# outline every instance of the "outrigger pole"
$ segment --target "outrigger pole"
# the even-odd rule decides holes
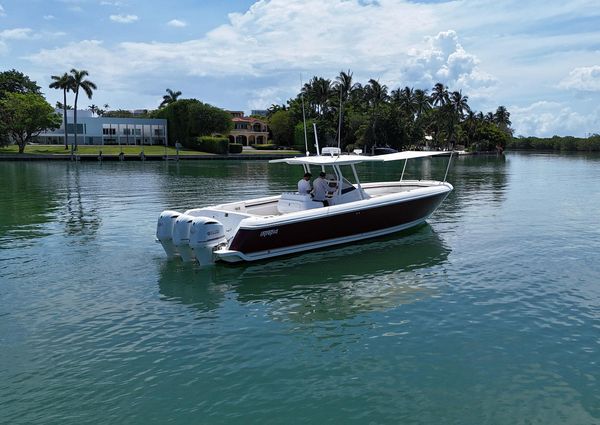
[[[340,83],[340,108],[339,113],[338,132],[338,149],[342,150],[341,149],[341,129],[343,108],[342,97],[342,86]]]
[[[306,156],[309,156],[308,144],[307,139],[307,132],[306,125],[305,110],[303,92],[303,81],[301,76],[301,93],[300,91],[302,104],[303,119],[304,135]],[[317,153],[318,155],[318,151],[317,149]]]
[[[443,182],[446,182],[447,176],[450,166],[452,159],[452,158],[454,151],[451,151],[451,154],[448,163],[444,178]]]
[[[320,153],[318,140],[316,123],[313,122],[313,126],[315,139],[315,145],[317,153],[317,156],[320,156]]]

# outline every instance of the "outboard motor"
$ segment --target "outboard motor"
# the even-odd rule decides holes
[[[216,248],[221,245],[226,245],[227,241],[222,223],[210,217],[197,217],[193,219],[189,237],[189,244],[193,251],[198,262],[202,265],[214,264],[214,257],[213,253]]]
[[[194,259],[193,253],[189,245],[190,231],[194,217],[184,214],[180,214],[178,218],[175,221],[173,232],[173,243],[182,260],[188,262]]]
[[[178,254],[173,242],[173,232],[175,221],[181,214],[175,211],[166,210],[160,214],[157,225],[156,236],[157,241],[161,243],[169,259],[174,258]]]

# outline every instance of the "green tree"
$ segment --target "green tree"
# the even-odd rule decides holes
[[[233,123],[230,114],[223,110],[201,102],[195,99],[182,99],[174,102],[161,109],[155,111],[152,115],[153,117],[167,119],[168,121],[168,136],[169,144],[173,145],[178,142],[185,146],[192,146],[195,139],[199,136],[205,136],[213,134],[226,134],[233,128]]]
[[[347,101],[350,96],[352,92],[356,87],[356,84],[353,84],[352,80],[353,78],[353,74],[349,69],[347,72],[341,71],[339,75],[336,78],[336,92],[342,92],[342,98],[343,102]]]
[[[159,108],[162,108],[177,101],[179,96],[183,93],[180,91],[176,91],[176,92],[168,88],[166,90],[167,94],[163,96],[163,100],[159,106]]]
[[[97,113],[98,115],[106,117],[121,118],[132,118],[136,116],[129,110],[124,110],[120,109],[109,111],[108,112],[98,108]],[[141,115],[138,115],[138,117],[147,117],[148,115],[149,114],[145,114]]]
[[[17,144],[19,148],[19,153],[23,153],[26,145],[36,136],[41,132],[46,130],[59,128],[61,123],[61,116],[55,113],[51,105],[40,95],[32,93],[6,93],[4,97],[0,102],[0,122],[3,129]]]
[[[14,69],[8,71],[0,72],[0,100],[4,97],[6,93],[32,93],[42,95],[41,89],[36,82],[31,80],[28,76]]]
[[[269,127],[273,135],[274,144],[288,146],[293,142],[294,136],[294,126],[289,111],[283,110],[279,110],[271,115],[269,122]]]
[[[77,150],[78,142],[77,117],[77,105],[78,99],[79,91],[81,88],[90,100],[93,94],[93,90],[96,90],[97,88],[96,84],[91,81],[85,78],[89,75],[88,71],[84,70],[71,69],[72,88],[70,89],[75,93],[74,108],[74,146],[72,150]]]
[[[14,69],[8,71],[0,72],[0,100],[4,98],[7,93],[32,93],[41,95],[41,89],[36,82],[31,80],[28,76]],[[8,134],[2,130],[0,125],[0,145],[8,145],[11,141]]]
[[[476,141],[471,148],[477,151],[492,151],[499,147],[505,148],[510,140],[509,135],[495,124],[487,122],[482,122],[477,129],[475,135]]]
[[[387,85],[382,85],[376,80],[370,79],[367,85],[365,86],[364,91],[365,100],[369,106],[372,124],[370,132],[366,133],[364,140],[366,145],[375,145],[379,142],[378,137],[378,121],[380,117],[380,113],[383,104],[388,101],[389,97],[387,93]]]
[[[511,128],[510,114],[507,109],[503,106],[499,106],[496,111],[493,115],[493,120],[498,126],[501,130],[505,131],[508,135],[512,136],[513,132]]]
[[[431,103],[435,106],[442,106],[448,103],[449,99],[448,92],[446,88],[443,84],[438,82],[434,87],[432,91],[431,98]]]
[[[68,142],[67,119],[67,111],[68,107],[67,102],[67,92],[73,88],[73,81],[71,76],[65,72],[62,76],[53,75],[50,79],[54,80],[49,86],[49,88],[58,89],[63,90],[63,103],[59,105],[62,107],[63,111],[64,133],[65,150],[69,149],[68,148]],[[57,106],[61,102],[57,102]]]

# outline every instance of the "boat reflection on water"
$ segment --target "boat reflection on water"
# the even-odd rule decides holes
[[[364,312],[381,311],[431,296],[435,289],[426,285],[425,279],[429,275],[439,273],[435,268],[444,264],[450,251],[429,225],[425,225],[399,235],[376,239],[371,242],[308,253],[304,255],[248,265],[232,266],[219,265],[209,268],[170,262],[162,265],[160,271],[159,290],[164,299],[192,306],[203,312],[215,312],[225,299],[235,299],[238,303],[266,305],[273,319],[298,321],[333,320],[345,319]]]

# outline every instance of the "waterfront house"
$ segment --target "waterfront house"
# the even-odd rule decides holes
[[[245,117],[243,111],[228,111],[232,116],[232,120],[234,125],[229,135],[230,143],[236,143],[248,146],[255,144],[266,144],[269,136],[268,125],[262,120],[251,117]]]
[[[164,145],[167,140],[167,119],[134,118],[120,118],[97,116],[86,110],[77,110],[78,144],[87,145]],[[34,141],[41,144],[64,144],[64,122],[59,129],[40,133]],[[72,143],[74,135],[73,110],[67,110],[67,118],[68,144]],[[62,110],[55,110],[62,116]]]

